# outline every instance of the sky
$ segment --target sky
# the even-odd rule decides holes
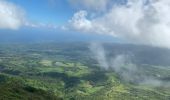
[[[93,41],[103,39],[100,41],[108,41],[129,43],[138,44],[161,47],[166,48],[170,48],[170,1],[168,0],[0,0],[0,38],[4,40],[9,40],[13,37],[33,37],[44,38],[41,36],[48,36],[53,38],[57,36],[56,40],[64,35],[73,39],[64,39],[67,40],[85,40],[83,39]],[[17,41],[17,38],[13,39]],[[10,37],[10,39],[7,38]]]
[[[66,23],[69,18],[74,14],[75,10],[68,4],[67,0],[7,0],[19,6],[25,10],[27,18],[32,21],[33,21],[41,23],[60,25]]]
[[[0,0],[0,42],[15,42],[13,41],[22,42],[28,40],[29,42],[40,41],[96,41],[117,42],[121,40],[105,35],[101,35],[85,33],[80,31],[76,31],[76,30],[70,28],[69,23],[74,14],[80,10],[85,9],[78,6],[80,4],[76,4],[74,0]]]

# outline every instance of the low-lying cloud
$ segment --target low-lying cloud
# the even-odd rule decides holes
[[[142,65],[138,65],[134,64],[131,60],[131,55],[127,54],[116,54],[115,56],[109,57],[108,57],[106,53],[107,53],[102,45],[98,43],[92,43],[89,47],[92,53],[92,57],[97,61],[101,69],[105,70],[106,71],[111,70],[118,74],[121,79],[122,80],[127,82],[134,83],[140,85],[144,85],[161,86],[170,87],[169,82],[164,82],[166,81],[160,80],[156,75],[156,77],[151,74],[146,74],[146,68],[142,68]],[[149,67],[148,65],[147,67]]]
[[[99,44],[95,43],[92,43],[89,47],[89,48],[91,51],[94,57],[97,61],[99,63],[100,67],[106,70],[110,68],[109,67],[106,57],[104,48]]]
[[[119,5],[113,4],[112,7],[99,16],[96,16],[91,18],[90,16],[94,14],[89,11],[90,10],[83,10],[76,12],[70,21],[69,20],[70,28],[72,29],[83,32],[87,33],[106,34],[119,38],[124,39],[132,43],[135,43],[149,45],[170,48],[170,12],[169,14],[170,6],[170,1],[168,0],[126,0],[128,1],[124,4]]]
[[[21,8],[17,6],[12,3],[8,2],[4,0],[0,0],[0,29],[15,29],[13,30],[17,29],[23,25],[24,21],[24,12]]]

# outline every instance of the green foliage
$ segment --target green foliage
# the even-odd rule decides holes
[[[120,79],[119,75],[112,71],[106,71],[100,70],[97,63],[92,59],[87,47],[83,46],[83,47],[77,44],[73,45],[65,44],[61,45],[51,44],[29,44],[25,45],[19,44],[14,45],[8,45],[2,46],[1,44],[0,53],[0,100],[170,100],[170,87],[154,87],[146,85],[141,86],[129,83],[124,81]],[[163,66],[157,66],[144,64],[140,70],[144,72],[146,75],[150,75],[154,77],[166,80],[169,80],[170,70],[165,70],[168,69]]]
[[[15,78],[9,78],[9,77],[4,75],[0,75],[1,79],[5,79],[6,80],[1,80],[0,89],[0,100],[49,100],[47,99],[54,100],[59,100],[63,98],[60,98],[56,97],[53,93],[41,90],[42,89],[38,89],[31,86],[25,85],[22,81],[22,80]]]

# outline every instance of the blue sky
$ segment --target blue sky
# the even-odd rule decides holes
[[[50,23],[60,25],[65,23],[71,18],[75,11],[76,10],[72,8],[67,1],[68,0],[52,0],[54,1],[50,0],[9,0],[9,1],[14,3],[23,8],[26,12],[26,14],[27,18],[33,21],[35,21],[45,23]]]
[[[80,6],[76,7],[69,2],[74,0],[7,0],[11,2],[12,2],[17,5],[23,8],[26,12],[27,18],[33,21],[37,21],[45,23],[50,23],[59,25],[64,24],[72,17],[74,13],[78,11],[80,9],[84,9],[86,8]],[[110,0],[111,3],[123,2],[126,0]],[[106,1],[108,0],[104,0],[102,1]],[[97,0],[94,1],[97,2]],[[88,1],[90,0],[86,0]],[[93,1],[95,0],[91,0]],[[98,0],[100,1],[102,0]],[[75,0],[76,1],[78,0]]]
[[[1,41],[0,42],[9,41],[18,41],[23,40],[40,41],[38,40],[45,41],[49,41],[60,40],[65,41],[69,40],[74,41],[82,41],[80,40],[87,41],[113,41],[120,41],[117,39],[115,39],[107,35],[90,34],[92,33],[90,32],[84,32],[80,30],[77,30],[69,26],[73,26],[68,22],[73,19],[73,15],[82,10],[86,10],[86,5],[82,4],[87,2],[85,0],[83,2],[79,2],[72,0],[0,0],[0,8],[1,6],[0,15],[2,18],[0,19],[0,36]],[[88,8],[87,10],[96,12],[98,11],[94,10],[92,4],[92,9]],[[1,12],[5,12],[5,17],[1,15]],[[1,24],[6,23],[7,23],[6,26],[2,25]],[[14,13],[11,16],[10,13]],[[88,1],[87,3],[91,0],[87,0]],[[8,21],[12,19],[12,21]]]
[[[15,37],[19,36],[20,38],[25,37],[34,37],[41,38],[41,36],[50,37],[57,39],[55,40],[62,39],[66,41],[71,39],[72,40],[85,40],[89,41],[89,39],[93,41],[99,40],[104,41],[117,41],[136,44],[148,45],[162,47],[166,47],[170,48],[170,12],[170,0],[0,0],[0,40],[5,37],[2,36],[11,37]],[[64,37],[68,37],[67,39]]]

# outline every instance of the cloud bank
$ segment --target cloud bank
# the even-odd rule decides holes
[[[24,11],[22,9],[15,5],[4,0],[0,0],[0,29],[14,29],[14,30],[19,28],[24,22]]]
[[[69,25],[70,29],[74,29],[74,30],[87,33],[106,34],[119,38],[124,39],[132,43],[135,43],[149,45],[170,48],[170,12],[169,14],[170,8],[170,1],[168,0],[126,0],[128,1],[124,4],[120,5],[112,4],[112,8],[108,9],[102,15],[93,17],[94,18],[89,17],[93,14],[88,9],[86,10],[81,10],[74,14],[74,15],[70,21],[69,19]],[[88,2],[90,0],[82,0],[87,2],[87,4],[96,8],[98,8],[94,6],[99,6],[103,9],[105,9],[105,7],[96,3],[96,5],[92,2],[93,0],[90,2]],[[105,1],[106,2],[108,0],[102,0],[103,2]],[[86,6],[86,3],[85,4],[84,6]]]

